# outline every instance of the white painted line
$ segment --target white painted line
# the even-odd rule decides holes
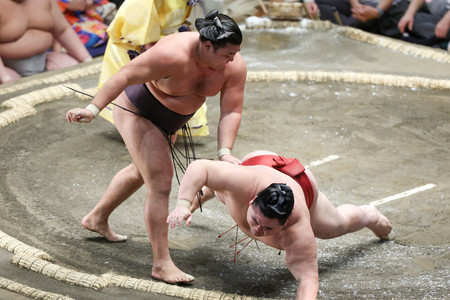
[[[395,200],[406,197],[419,192],[433,188],[437,185],[433,184],[428,184],[423,186],[422,186],[403,192],[386,198],[371,202],[370,205],[375,206]]]
[[[337,155],[331,155],[329,156],[324,158],[320,160],[311,162],[310,165],[311,166],[317,166],[333,160],[339,159],[339,156]],[[308,167],[307,165],[306,168]]]

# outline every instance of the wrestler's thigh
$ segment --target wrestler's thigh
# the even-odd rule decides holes
[[[167,185],[171,186],[173,171],[169,145],[167,140],[158,127],[148,120],[116,107],[114,107],[113,112],[114,122],[123,139],[136,167],[142,176],[146,185],[152,184],[152,182],[161,186]]]
[[[341,227],[345,225],[345,221],[342,215],[322,192],[320,192],[316,200],[313,204],[310,209],[310,220],[313,231],[316,237],[324,239],[332,238],[341,233],[342,229]]]
[[[270,151],[262,150],[258,150],[251,152],[246,155],[242,158],[242,161],[244,161],[251,158],[256,156],[267,155],[274,155],[278,156],[278,154]]]

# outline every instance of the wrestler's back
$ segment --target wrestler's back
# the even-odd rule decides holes
[[[54,20],[50,12],[50,4],[49,0],[26,0],[19,4],[10,0],[0,0],[0,56],[7,58],[27,58],[45,51],[52,45],[53,38],[51,32],[54,27]]]

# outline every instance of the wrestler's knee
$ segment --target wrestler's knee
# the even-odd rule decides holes
[[[154,170],[151,175],[143,179],[146,181],[146,185],[148,188],[149,192],[156,193],[164,195],[168,195],[170,193],[171,189],[173,176],[173,172],[166,170],[160,171]]]
[[[150,199],[158,198],[159,199],[168,199],[169,196],[171,191],[171,181],[163,180],[159,181],[154,181],[147,185],[147,193]]]
[[[142,181],[143,183],[143,178],[140,172],[136,166],[135,166],[133,162],[128,168],[130,177],[133,181]]]

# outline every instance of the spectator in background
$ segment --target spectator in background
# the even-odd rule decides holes
[[[106,0],[57,0],[62,12],[66,18],[78,35],[80,39],[93,57],[103,55],[106,47],[107,39],[106,28],[107,30],[107,23],[111,22],[116,12],[116,5]],[[56,48],[59,45],[55,45]]]
[[[354,0],[315,0],[320,10],[320,18],[323,20],[328,20],[334,23],[346,26],[351,26],[372,32],[376,32],[377,24],[381,18],[383,18],[385,13],[393,4],[402,1],[400,0],[360,0],[362,1]]]
[[[400,33],[404,35],[402,39],[421,44],[449,49],[450,31],[450,0],[431,0],[427,1],[423,0],[411,0],[406,11],[402,16],[398,22],[398,29]]]
[[[117,9],[120,8],[121,5],[123,4],[124,0],[111,0],[109,1],[115,4],[116,4]]]
[[[306,9],[308,14],[311,19],[314,19],[319,18],[319,10],[318,6],[315,2],[314,0],[304,0],[302,1],[301,1]]]
[[[90,55],[59,9],[56,0],[0,0],[0,73],[1,83],[11,82],[21,77],[32,75],[46,71],[72,66],[92,59]],[[55,39],[67,50],[67,54],[49,51]]]

